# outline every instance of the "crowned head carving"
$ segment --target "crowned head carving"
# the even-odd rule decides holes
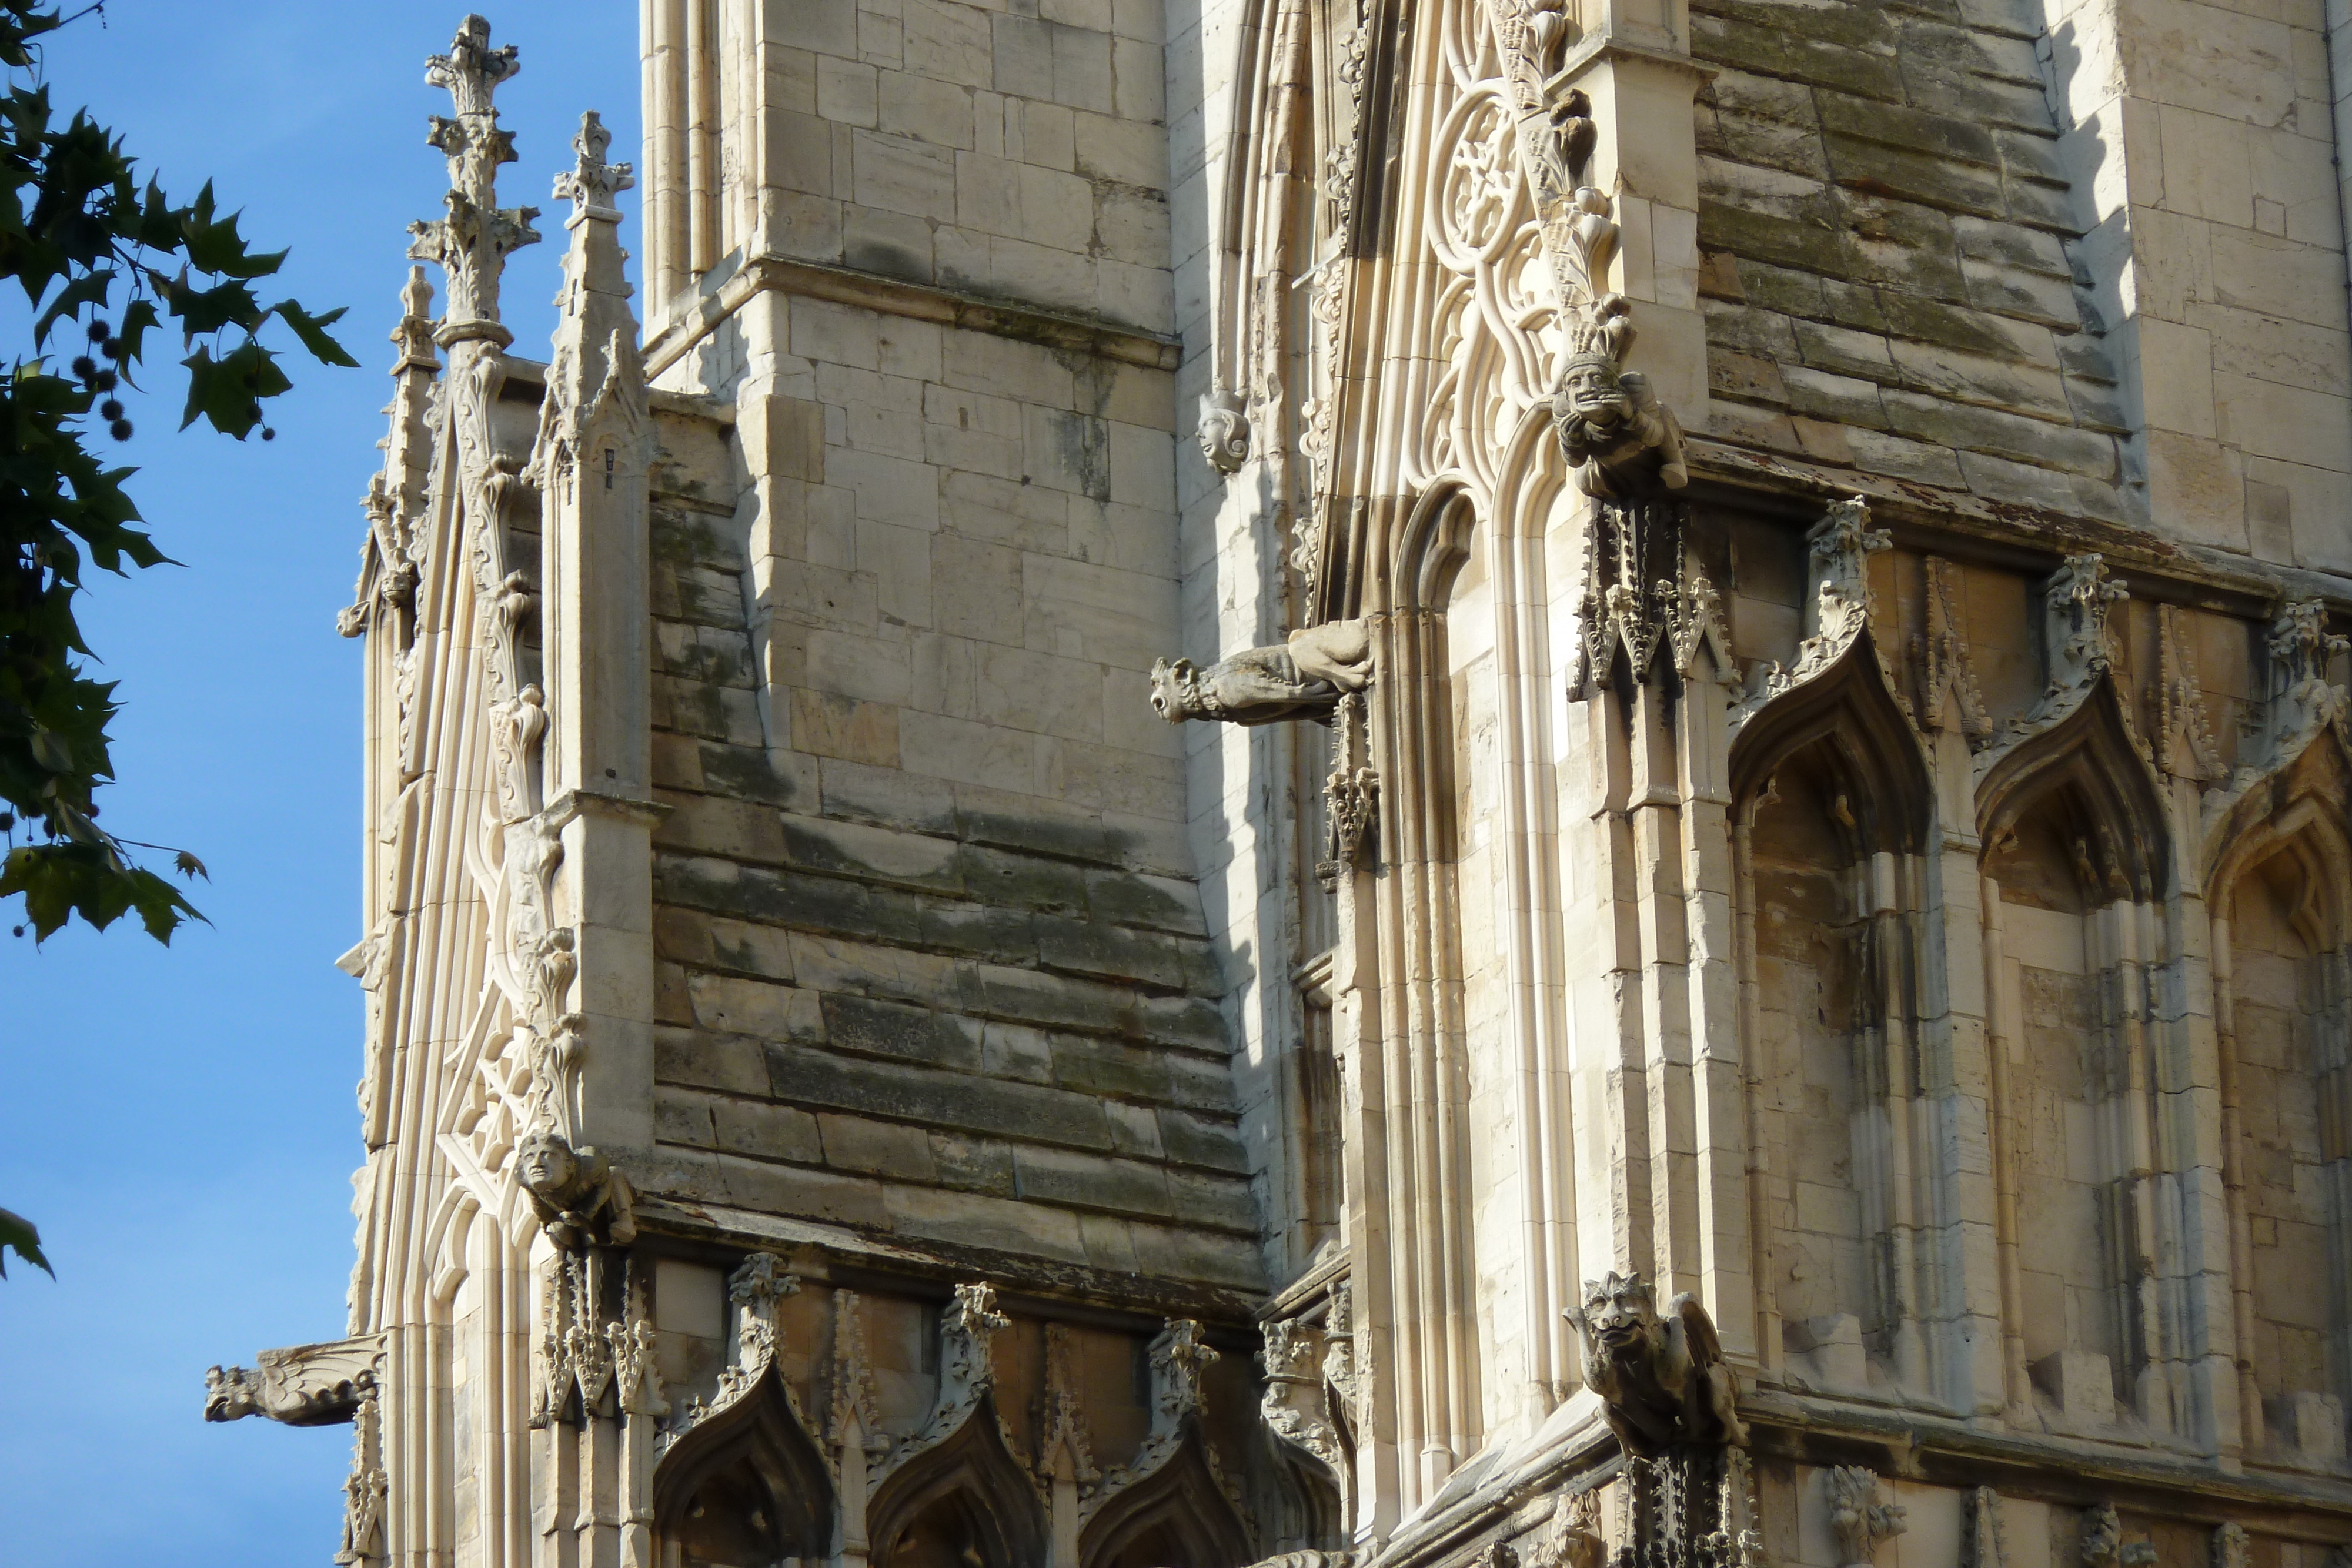
[[[1243,400],[1237,392],[1220,387],[1201,398],[1197,436],[1204,455],[1218,474],[1231,476],[1248,461],[1251,432]]]
[[[1687,481],[1680,426],[1643,375],[1622,368],[1633,339],[1629,303],[1622,295],[1609,293],[1570,320],[1569,353],[1554,392],[1551,410],[1563,451],[1576,473],[1580,489],[1597,498],[1638,499],[1684,486]]]

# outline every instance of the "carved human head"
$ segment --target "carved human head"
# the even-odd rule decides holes
[[[1556,401],[1555,418],[1573,418],[1592,425],[1612,426],[1627,421],[1633,414],[1632,402],[1622,387],[1616,363],[1603,354],[1580,354],[1570,359],[1562,375]]]
[[[1624,1347],[1646,1336],[1658,1322],[1650,1285],[1639,1273],[1621,1274],[1612,1271],[1600,1280],[1587,1280],[1581,1314],[1590,1333],[1612,1349]]]
[[[567,1143],[551,1130],[541,1129],[525,1134],[517,1148],[518,1169],[525,1187],[544,1200],[560,1204],[575,1186],[579,1172],[579,1160]]]
[[[1217,389],[1201,398],[1197,434],[1203,455],[1220,474],[1234,474],[1248,459],[1251,429],[1241,397],[1229,390]]]
[[[1570,318],[1568,352],[1555,394],[1554,417],[1564,423],[1571,419],[1611,427],[1633,418],[1633,402],[1621,382],[1622,368],[1633,336],[1628,302],[1621,296],[1609,293]]]

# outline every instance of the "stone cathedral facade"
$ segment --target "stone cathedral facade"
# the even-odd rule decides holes
[[[365,648],[367,756],[358,1252],[346,1334],[212,1375],[207,1414],[353,1426],[342,1564],[396,1568],[2340,1568],[2352,1536],[2352,374],[2336,145],[2352,129],[2352,23],[2321,0],[646,0],[644,154],[621,163],[593,114],[563,150],[511,144],[494,97],[519,60],[475,17],[429,65],[447,208],[415,227],[383,459],[344,632]],[[499,293],[560,282],[554,341],[515,342]]]

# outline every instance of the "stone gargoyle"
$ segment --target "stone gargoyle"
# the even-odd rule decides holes
[[[1583,1304],[1564,1313],[1581,1336],[1583,1381],[1603,1402],[1604,1418],[1628,1454],[1654,1458],[1675,1446],[1744,1444],[1747,1432],[1735,1409],[1736,1376],[1724,1362],[1717,1332],[1703,1306],[1687,1291],[1674,1298],[1663,1318],[1655,1310],[1650,1284],[1639,1275],[1612,1273],[1586,1283]]]
[[[383,1351],[382,1336],[371,1334],[342,1340],[259,1352],[255,1368],[213,1366],[206,1371],[205,1420],[226,1422],[257,1415],[291,1426],[319,1426],[351,1422],[362,1397],[373,1387]]]
[[[1371,679],[1373,663],[1369,631],[1361,620],[1327,622],[1291,632],[1284,643],[1236,653],[1202,670],[1188,659],[1159,660],[1152,668],[1152,706],[1170,724],[1197,719],[1258,725],[1300,717],[1326,718],[1342,693],[1360,692]]]
[[[543,1129],[527,1134],[517,1146],[517,1169],[538,1220],[556,1247],[569,1252],[592,1242],[625,1246],[635,1239],[632,1190],[625,1177],[592,1147],[574,1149],[557,1133]]]
[[[1581,491],[1596,498],[1636,500],[1688,484],[1682,431],[1673,412],[1663,404],[1645,375],[1621,368],[1633,336],[1627,300],[1613,293],[1600,299],[1571,326],[1570,351],[1553,395],[1552,411],[1556,432]]]

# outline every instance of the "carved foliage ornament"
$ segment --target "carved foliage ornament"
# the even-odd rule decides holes
[[[1824,1483],[1829,1496],[1831,1526],[1846,1568],[1869,1568],[1879,1543],[1907,1530],[1905,1508],[1882,1498],[1878,1475],[1864,1466],[1839,1466],[1824,1471]]]
[[[1327,1469],[1334,1481],[1344,1488],[1349,1475],[1346,1454],[1329,1411],[1325,1380],[1318,1364],[1319,1346],[1304,1324],[1281,1320],[1263,1325],[1264,1347],[1259,1357],[1267,1382],[1261,1404],[1262,1417],[1278,1439],[1304,1452]]]
[[[1200,1428],[1199,1418],[1203,1409],[1202,1375],[1220,1356],[1202,1340],[1202,1326],[1196,1320],[1170,1320],[1148,1347],[1153,1396],[1150,1430],[1133,1460],[1108,1472],[1094,1502],[1097,1507],[1119,1492],[1141,1483],[1166,1467],[1188,1440],[1195,1443],[1214,1484],[1238,1508],[1238,1488],[1223,1474],[1214,1450]]]
[[[2152,1542],[2125,1540],[2120,1519],[2112,1503],[2099,1503],[2083,1512],[2080,1553],[2083,1568],[2142,1568],[2155,1562],[2158,1554]]]
[[[352,1467],[346,1479],[344,1518],[334,1562],[343,1568],[373,1568],[386,1560],[384,1528],[388,1497],[388,1478],[383,1463],[380,1409],[377,1392],[371,1382],[353,1412],[354,1441]]]
[[[1611,678],[1622,656],[1633,679],[1644,680],[1661,649],[1668,651],[1676,674],[1685,678],[1726,679],[1734,669],[1730,637],[1721,614],[1721,599],[1698,559],[1684,545],[1684,510],[1678,502],[1596,505],[1590,512],[1585,541],[1584,587],[1580,603],[1580,648],[1569,695],[1580,701],[1595,694]],[[1702,650],[1711,654],[1711,664],[1699,661]]]
[[[984,1401],[989,1404],[1006,1453],[1018,1452],[993,1401],[997,1373],[993,1346],[994,1337],[1011,1326],[1011,1320],[996,1309],[994,1289],[984,1281],[959,1284],[940,1322],[940,1379],[932,1412],[922,1428],[898,1441],[870,1479],[876,1485],[921,1454],[939,1446],[976,1416]]]
[[[2327,632],[2325,602],[2316,599],[2284,605],[2273,622],[2266,643],[2273,666],[2271,728],[2276,752],[2298,746],[2328,724],[2344,724],[2352,706],[2345,689],[2328,682],[2332,662],[2352,647],[2352,640]]]
[[[1826,514],[1806,535],[1811,579],[1817,584],[1814,597],[1804,610],[1802,638],[1795,664],[1785,669],[1775,662],[1765,669],[1759,689],[1733,716],[1735,728],[1781,695],[1814,680],[1838,663],[1871,628],[1874,601],[1869,582],[1868,556],[1892,548],[1891,533],[1869,528],[1867,502],[1859,497],[1832,503]]]
[[[2116,653],[2108,623],[2115,605],[2129,597],[2127,584],[2112,578],[2097,552],[2086,552],[2067,557],[2043,587],[2043,636],[2049,675],[2042,695],[2026,714],[2011,717],[1999,742],[1978,755],[1974,769],[1980,781],[1998,761],[2022,742],[2062,723],[2085,702],[2112,668]],[[2131,723],[2127,708],[2123,720]]]
[[[801,1291],[801,1280],[788,1271],[783,1260],[772,1253],[754,1252],[729,1278],[729,1297],[736,1311],[734,1355],[720,1373],[710,1400],[692,1399],[671,1425],[665,1441],[673,1443],[689,1430],[749,1398],[773,1369],[783,1350],[783,1333],[779,1315],[779,1302]],[[778,1375],[775,1379],[794,1418],[805,1431],[810,1429],[790,1383]]]

